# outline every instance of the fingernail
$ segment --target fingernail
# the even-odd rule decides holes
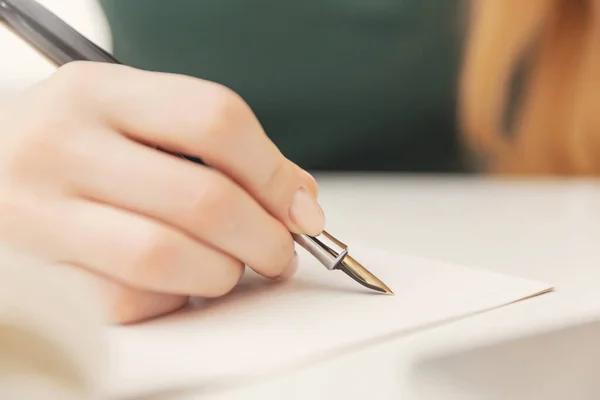
[[[316,236],[320,234],[324,228],[325,222],[324,213],[314,197],[303,188],[300,188],[295,194],[290,209],[290,217],[297,226],[306,234]]]
[[[298,257],[297,253],[294,253],[294,256],[288,265],[284,270],[279,276],[278,279],[281,280],[286,280],[294,276],[298,269],[299,263]]]

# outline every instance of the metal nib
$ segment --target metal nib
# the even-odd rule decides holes
[[[328,233],[323,231],[322,236],[331,243],[327,244],[315,237],[301,234],[293,234],[294,240],[317,259],[329,270],[341,270],[361,285],[376,291],[392,295],[394,294],[388,287],[348,254],[348,249],[346,245]]]
[[[360,284],[371,289],[394,296],[394,294],[391,289],[371,273],[363,266],[349,255],[346,256],[337,268],[345,273]]]

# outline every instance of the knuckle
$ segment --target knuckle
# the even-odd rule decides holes
[[[92,64],[92,63],[80,61],[74,61],[63,65],[59,67],[56,72],[56,76],[63,78],[73,78],[82,77],[89,74]]]
[[[31,157],[38,159],[41,157],[45,158],[50,155],[59,150],[61,147],[56,145],[56,137],[51,137],[53,136],[46,133],[42,127],[32,124],[33,125],[26,126],[19,130],[18,136],[13,143],[13,148],[11,149],[12,159],[15,160],[29,159]]]
[[[83,67],[74,62],[74,65],[67,64],[50,79],[29,92],[24,93],[24,97],[14,104],[13,114],[6,122],[7,131],[12,132],[5,143],[6,151],[2,160],[5,167],[12,173],[30,173],[37,169],[40,174],[55,176],[56,168],[67,165],[72,167],[72,160],[76,153],[74,149],[81,146],[80,133],[87,130],[82,129],[81,100],[81,93],[85,92],[78,76],[89,74],[87,66]],[[29,118],[24,117],[32,108],[35,112],[35,118]]]
[[[229,182],[217,172],[210,171],[202,180],[191,189],[187,200],[181,210],[179,218],[190,221],[198,226],[209,227],[221,224],[230,219],[231,211],[235,206],[235,202],[236,194],[234,185]]]
[[[56,136],[50,135],[40,127],[30,126],[19,130],[18,136],[10,145],[10,151],[3,154],[3,158],[2,162],[5,173],[15,179],[28,181],[28,180],[41,177],[55,179],[59,176],[57,168],[67,161],[67,155],[61,140],[57,140]]]
[[[295,244],[290,234],[283,234],[276,242],[272,244],[269,253],[270,267],[266,269],[264,275],[270,278],[276,278],[282,273],[292,259],[295,249]]]
[[[6,142],[6,150],[2,155],[2,166],[7,175],[18,181],[27,182],[52,182],[60,184],[70,184],[72,174],[90,163],[91,144],[95,143],[97,133],[95,128],[89,125],[87,131],[75,122],[66,119],[49,117],[23,123],[14,131],[15,135]]]
[[[222,119],[228,120],[232,119],[228,117],[236,117],[248,111],[248,107],[247,105],[240,95],[228,87],[220,85],[214,85],[210,93],[214,114],[222,117]]]
[[[139,317],[139,307],[132,290],[120,285],[114,284],[109,288],[104,290],[103,299],[104,304],[110,323],[117,324],[127,324],[136,321]]]
[[[243,99],[234,91],[224,86],[218,85],[214,85],[207,93],[209,104],[208,113],[201,116],[202,120],[198,123],[203,127],[202,131],[204,132],[202,139],[205,144],[216,146],[220,144],[229,143],[233,136],[240,134],[244,130],[236,129],[247,121],[250,111],[249,107]]]
[[[69,98],[75,99],[79,99],[91,90],[93,85],[101,75],[102,68],[90,62],[76,61],[59,67],[53,77],[54,89],[59,91],[64,94]]]
[[[134,237],[134,243],[131,248],[124,271],[125,279],[135,285],[144,286],[154,286],[169,279],[170,272],[170,260],[174,259],[177,251],[177,245],[174,236],[167,230],[157,226],[148,228]]]
[[[260,185],[262,193],[268,194],[270,198],[285,201],[294,193],[299,182],[298,175],[292,163],[282,157],[278,157],[277,159],[262,179]]]
[[[219,266],[220,272],[219,276],[207,290],[206,297],[215,298],[224,296],[231,292],[237,285],[244,274],[245,268],[242,263],[234,260],[231,261]]]
[[[63,100],[57,104],[68,112],[69,116],[74,117],[94,113],[98,107],[109,109],[115,105],[124,92],[135,90],[135,86],[131,81],[129,71],[135,70],[132,67],[85,61],[76,61],[61,66],[52,77],[50,86],[53,98]]]

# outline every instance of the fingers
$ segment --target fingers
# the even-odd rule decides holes
[[[69,263],[81,265],[116,281],[140,290],[188,296],[219,297],[231,291],[243,274],[244,268],[243,264],[227,255],[193,240],[182,233],[153,221],[108,206],[72,199],[63,214],[67,216],[69,223],[61,240],[61,246],[67,255]]]
[[[135,323],[163,316],[180,309],[188,303],[189,297],[146,291],[137,289],[103,278],[97,278],[99,282],[101,295],[106,308],[109,323],[121,325]]]
[[[268,138],[251,110],[241,98],[220,85],[181,76],[138,71],[124,66],[90,63],[74,63],[20,96],[1,115],[5,135],[0,160],[2,165],[0,207],[4,218],[0,218],[0,238],[16,246],[26,248],[45,260],[62,263],[90,272],[99,282],[114,320],[118,323],[132,322],[167,313],[185,304],[188,296],[219,297],[231,291],[243,276],[245,263],[266,277],[288,278],[298,264],[290,231],[317,235],[323,230],[324,216],[316,200],[316,182],[299,167],[285,158]],[[183,153],[203,159],[209,167],[189,163],[143,144],[156,145],[169,151]]]
[[[62,69],[63,80],[68,81],[70,87],[75,86],[74,81],[79,83],[79,97],[90,115],[98,115],[104,124],[140,142],[154,144],[173,152],[179,152],[200,158],[210,166],[217,169],[244,188],[270,213],[285,224],[293,232],[319,235],[324,226],[324,215],[296,165],[286,159],[269,139],[249,107],[238,95],[220,85],[188,77],[141,71],[128,67],[90,63],[73,63]]]
[[[318,185],[314,177],[309,173],[298,166],[296,166],[296,168],[302,179],[304,183],[304,185],[303,185],[315,199],[318,197],[319,190]]]
[[[94,272],[83,266],[65,263],[56,263],[52,268],[67,268],[78,274],[79,282],[85,284],[86,290],[92,290],[94,295],[98,299],[107,323],[120,325],[139,322],[168,314],[182,308],[188,303],[189,297],[141,290],[117,282]]]
[[[115,324],[126,324],[135,323],[165,315],[175,311],[183,307],[188,303],[189,297],[148,291],[137,289],[105,278],[101,276],[95,276],[94,279],[99,287],[100,294],[110,323]]]
[[[95,135],[97,142],[90,143],[86,155],[87,163],[71,177],[80,195],[159,220],[188,234],[192,237],[230,255],[248,265],[261,275],[272,278],[280,276],[294,258],[294,243],[288,229],[279,221],[262,208],[249,194],[220,172],[144,146],[117,135]]]

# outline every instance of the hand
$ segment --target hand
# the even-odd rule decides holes
[[[217,84],[188,77],[142,71],[118,65],[77,62],[62,67],[51,77],[0,106],[0,125],[2,129],[0,150],[0,240],[25,249],[45,260],[86,270],[103,288],[103,296],[113,323],[128,323],[157,316],[178,309],[187,302],[189,296],[216,297],[228,293],[239,281],[246,265],[265,277],[274,279],[292,276],[297,264],[291,232],[318,235],[324,227],[324,216],[316,200],[316,183],[312,177],[282,155],[266,135],[248,105],[232,91]],[[180,157],[157,150],[155,145],[173,154],[181,153],[202,159],[209,167],[192,163]]]

